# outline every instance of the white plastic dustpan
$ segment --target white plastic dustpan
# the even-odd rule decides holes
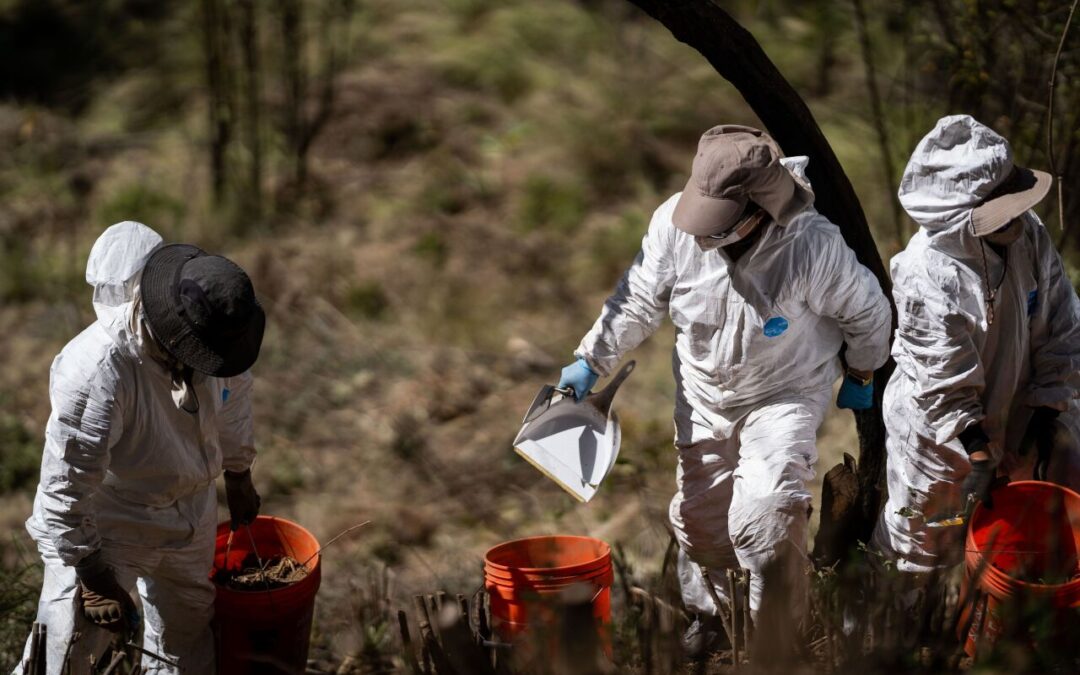
[[[515,451],[580,501],[587,502],[593,497],[604,479],[614,466],[620,448],[621,434],[618,417],[611,408],[612,401],[618,388],[634,369],[635,361],[629,361],[604,389],[588,396],[581,402],[575,402],[571,390],[562,390],[547,384],[540,390],[523,421],[523,425],[514,442]]]

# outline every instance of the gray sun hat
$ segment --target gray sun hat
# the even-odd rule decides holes
[[[239,266],[224,257],[211,255],[192,245],[174,244],[159,248],[148,260],[141,275],[140,290],[146,320],[153,335],[170,354],[185,365],[208,376],[231,377],[247,371],[257,360],[265,328],[265,315],[256,297],[249,277]]]
[[[672,215],[673,225],[694,236],[710,236],[726,231],[737,224],[749,201],[759,204],[776,222],[783,224],[793,215],[813,201],[812,195],[796,182],[793,176],[779,161],[784,155],[774,140],[767,134],[757,129],[741,125],[720,125],[707,130],[700,139],[690,176]]]

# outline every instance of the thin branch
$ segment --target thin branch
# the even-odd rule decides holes
[[[1064,232],[1065,228],[1062,175],[1058,174],[1053,137],[1054,123],[1054,108],[1056,79],[1059,62],[1062,52],[1077,5],[1080,0],[1074,0],[1070,8],[1055,55],[1048,88],[1047,123],[1047,152],[1051,170],[1057,186],[1057,197],[1059,216],[1059,227]]]

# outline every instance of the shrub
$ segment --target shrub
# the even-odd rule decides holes
[[[346,293],[345,301],[346,309],[352,314],[368,319],[378,319],[383,317],[390,304],[389,299],[380,283],[376,281],[369,281],[351,287]]]
[[[547,227],[560,232],[569,232],[581,224],[586,212],[586,200],[581,188],[574,184],[557,181],[547,176],[534,174],[527,179],[522,192],[522,200],[517,219],[524,230],[529,231]]]
[[[418,241],[413,247],[413,251],[416,255],[429,261],[434,267],[438,269],[444,266],[449,254],[449,251],[445,236],[441,231],[433,230],[423,234]]]
[[[141,183],[137,183],[120,188],[97,208],[94,214],[93,221],[103,227],[126,220],[133,220],[144,223],[166,236],[177,232],[187,210],[184,203],[171,195],[158,191]]]
[[[4,457],[0,465],[0,494],[24,490],[29,488],[35,484],[39,476],[41,456],[40,444],[21,422],[11,415],[0,413],[0,456]]]

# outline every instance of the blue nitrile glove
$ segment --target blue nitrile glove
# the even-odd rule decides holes
[[[578,360],[562,369],[558,388],[564,388],[568,387],[573,389],[575,400],[579,401],[589,394],[599,377],[587,364],[583,358]]]
[[[856,410],[863,410],[871,408],[873,404],[873,382],[863,383],[852,375],[846,374],[840,389],[836,403],[838,408]]]

